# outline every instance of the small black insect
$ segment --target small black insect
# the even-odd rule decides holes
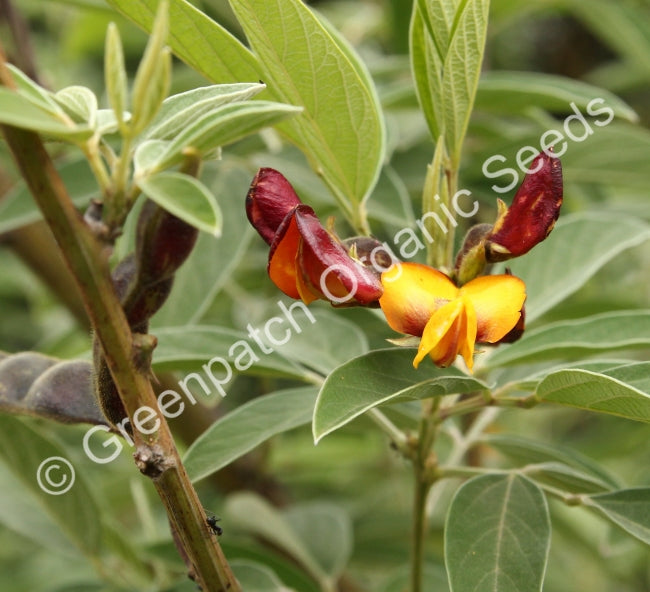
[[[221,536],[223,533],[223,529],[216,523],[221,519],[213,515],[207,517],[206,522],[212,531],[216,536]]]

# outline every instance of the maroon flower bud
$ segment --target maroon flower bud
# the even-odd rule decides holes
[[[148,199],[143,206],[138,219],[136,235],[136,253],[138,281],[142,286],[147,286],[172,277],[189,255],[194,247],[198,237],[198,230],[194,227],[165,210],[152,201]]]
[[[500,203],[500,212],[497,220],[485,243],[486,260],[492,263],[523,255],[549,235],[558,217],[563,198],[562,168],[559,159],[542,152],[532,161],[530,172],[526,176],[515,196],[509,209]]]
[[[270,245],[278,228],[291,209],[302,203],[288,180],[279,172],[271,168],[261,168],[253,179],[246,198],[246,212],[250,222],[264,240]]]

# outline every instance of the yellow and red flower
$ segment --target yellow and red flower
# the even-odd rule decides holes
[[[526,295],[524,281],[511,275],[480,276],[458,288],[449,277],[433,268],[417,263],[400,263],[382,274],[383,294],[378,301],[391,328],[398,332],[421,338],[413,364],[416,368],[427,354],[437,366],[445,367],[453,363],[459,354],[463,357],[468,368],[472,370],[475,343],[496,343],[508,337],[512,330],[521,330],[522,311]]]
[[[268,272],[271,279],[282,292],[293,298],[302,300],[308,304],[317,299],[323,299],[339,306],[362,305],[366,306],[376,303],[383,291],[378,273],[352,257],[337,237],[324,228],[311,207],[303,204],[286,178],[275,169],[261,168],[252,182],[246,200],[247,216],[260,235],[270,246]]]

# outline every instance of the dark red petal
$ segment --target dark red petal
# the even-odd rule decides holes
[[[322,225],[311,209],[304,206],[297,206],[295,216],[297,226],[302,239],[298,263],[306,283],[310,286],[312,291],[320,293],[322,297],[336,305],[368,305],[376,302],[383,293],[382,285],[376,273],[350,257],[346,249]]]
[[[290,183],[281,173],[271,168],[261,168],[254,177],[246,197],[246,212],[250,222],[264,240],[270,245],[273,241],[274,236],[283,220],[295,206],[302,204],[300,200]]]
[[[551,231],[559,215],[563,197],[562,169],[559,159],[542,152],[533,160],[530,169],[537,172],[527,174],[505,215],[497,221],[486,242],[486,255],[489,262],[501,261],[525,254],[537,244],[545,239]]]

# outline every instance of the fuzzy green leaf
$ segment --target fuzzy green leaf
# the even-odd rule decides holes
[[[592,109],[607,107],[611,108],[617,117],[635,123],[639,117],[630,106],[611,92],[584,82],[566,77],[537,72],[501,71],[488,71],[481,74],[475,107],[479,109],[496,111],[510,115],[528,110],[533,106],[553,112],[570,112],[572,102],[584,113],[594,99],[599,99],[599,103],[593,103]]]
[[[247,333],[227,328],[212,326],[195,325],[189,326],[159,328],[155,332],[159,342],[154,353],[153,368],[159,370],[186,370],[196,373],[203,373],[202,365],[207,365],[215,358],[223,359],[224,363],[215,361],[212,366],[212,373],[226,388],[236,372],[244,372],[261,375],[283,376],[306,380],[310,379],[310,374],[275,351],[262,350],[251,336],[252,332],[261,328],[251,327],[251,332]],[[210,395],[215,387],[206,376],[204,381]],[[227,379],[229,369],[234,374]]]
[[[625,372],[617,373],[622,378],[616,378],[603,374],[577,369],[573,370],[569,369],[552,373],[545,377],[538,386],[536,392],[537,397],[541,400],[586,410],[610,414],[638,421],[650,422],[650,393],[634,387],[624,381]]]
[[[98,517],[100,513],[94,497],[88,487],[80,470],[75,470],[74,475],[60,459],[67,456],[65,452],[59,445],[42,435],[30,425],[8,415],[0,415],[0,456],[46,509],[66,535],[86,554],[97,557],[100,551],[102,536],[102,525]],[[61,491],[71,483],[70,489],[61,494],[48,494],[39,485],[36,473],[41,466],[39,475],[44,486],[53,491]],[[52,457],[57,457],[42,467],[41,463]],[[47,466],[51,467],[49,475]]]
[[[185,454],[184,464],[192,481],[197,481],[219,470],[265,441],[278,434],[308,423],[312,415],[317,393],[316,387],[306,387],[279,391],[256,398],[237,408],[218,420],[196,439]]]
[[[131,102],[132,117],[130,133],[137,136],[154,118],[167,94],[169,89],[171,74],[171,55],[165,46],[168,34],[169,23],[168,4],[167,0],[162,0],[158,5],[151,33],[143,56],[138,67],[133,84]]]
[[[583,286],[599,269],[616,256],[625,250],[638,245],[650,239],[650,225],[634,218],[597,213],[569,215],[561,218],[547,239],[523,257],[507,262],[513,273],[525,281],[527,289],[526,314],[527,323],[539,317]]]
[[[650,545],[650,488],[633,488],[589,496],[582,500],[584,505],[595,509],[611,521],[638,539]]]
[[[138,185],[145,195],[155,202],[161,207],[192,226],[216,236],[220,236],[222,221],[221,212],[214,196],[200,181],[191,176],[175,172],[162,172],[138,180]]]
[[[166,148],[152,168],[156,170],[166,169],[181,161],[184,157],[184,151],[190,149],[205,155],[224,145],[229,144],[267,127],[273,126],[279,122],[300,112],[299,108],[279,103],[264,101],[247,101],[247,102],[227,104],[216,108],[196,119],[172,140],[168,144]]]
[[[93,133],[88,125],[76,125],[72,122],[66,123],[63,118],[46,111],[27,101],[19,94],[6,88],[0,88],[0,123],[32,131],[52,138],[71,141],[82,141],[88,139]]]
[[[242,83],[240,84],[223,84],[197,88],[171,96],[165,99],[156,117],[145,134],[147,138],[167,140],[171,139],[184,129],[196,119],[205,113],[225,104],[243,101],[251,98],[265,89],[265,85],[258,83]]]
[[[454,368],[441,369],[431,364],[424,364],[417,370],[411,366],[416,350],[408,348],[391,348],[372,351],[342,364],[329,375],[322,386],[314,411],[313,426],[314,439],[317,443],[324,436],[345,425],[366,411],[379,405],[446,395],[452,393],[463,393],[485,389],[486,385]]]
[[[42,215],[26,185],[22,182],[16,185],[13,189],[6,193],[0,203],[0,234],[13,230],[42,219]],[[98,196],[98,190],[96,181],[90,170],[86,160],[74,160],[64,163],[58,168],[58,172],[62,179],[75,205],[80,208],[89,203],[92,198]]]
[[[500,592],[528,592],[541,591],[543,583],[550,544],[550,522],[547,504],[542,492],[530,479],[513,474],[502,475],[496,474],[477,477],[467,482],[458,490],[451,503],[445,526],[445,560],[452,592],[460,592],[496,590]]]
[[[115,23],[109,23],[105,43],[104,73],[106,90],[110,106],[116,119],[117,125],[122,126],[124,122],[124,113],[127,108],[127,78],[122,44],[118,29]]]
[[[261,69],[252,53],[231,33],[185,0],[169,0],[169,31],[168,44],[179,58],[214,82],[222,83],[257,82],[261,75]],[[151,31],[154,16],[159,0],[107,0],[107,2],[146,31]]]
[[[313,168],[320,172],[346,212],[356,221],[360,215],[359,209],[378,178],[384,152],[384,127],[377,95],[361,61],[346,41],[300,0],[230,0],[231,4],[259,61],[263,79],[279,99],[290,104],[303,107],[304,113],[281,128],[306,153]]]
[[[631,310],[610,312],[574,320],[556,322],[525,333],[523,337],[514,344],[503,346],[492,354],[487,363],[491,367],[548,359],[563,358],[574,358],[600,352],[631,348],[646,347],[650,346],[650,310]]]
[[[287,592],[287,589],[272,570],[264,565],[251,561],[241,559],[237,559],[230,562],[233,571],[242,589],[251,592]]]
[[[65,109],[75,120],[86,123],[93,129],[96,127],[97,119],[97,99],[93,92],[88,88],[81,86],[71,86],[58,91],[54,96],[57,102],[62,105]]]
[[[475,99],[483,57],[487,28],[489,0],[448,0],[438,1],[418,0],[414,8],[411,26],[411,45],[412,67],[418,95],[434,142],[443,134],[448,153],[454,163],[459,164],[461,150]]]

